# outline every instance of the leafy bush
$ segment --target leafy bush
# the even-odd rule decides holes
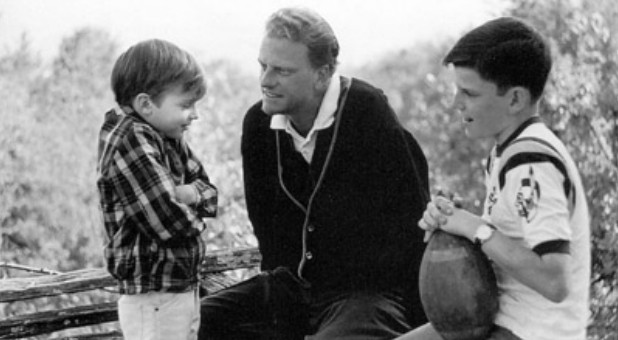
[[[62,41],[56,58],[48,65],[37,58],[25,36],[17,49],[0,54],[0,91],[6,94],[0,104],[0,247],[3,261],[63,271],[102,266],[103,232],[97,207],[98,198],[95,185],[96,137],[105,111],[114,105],[109,84],[111,67],[119,52],[116,43],[103,31],[84,27]],[[557,0],[514,0],[506,13],[527,19],[547,36],[555,51],[555,65],[542,107],[543,117],[563,140],[576,160],[584,180],[592,217],[593,266],[589,339],[617,339],[618,309],[618,187],[618,62],[616,37],[618,33],[617,9],[612,0],[582,1],[578,4]],[[470,208],[480,211],[482,199],[483,160],[490,146],[465,139],[458,117],[450,109],[451,86],[440,60],[453,41],[442,41],[388,53],[380,60],[347,73],[367,80],[384,89],[402,122],[414,133],[428,157],[432,187],[443,184],[455,189],[471,204]],[[259,98],[258,79],[241,72],[241,68],[226,61],[215,61],[204,65],[208,81],[208,95],[200,104],[201,116],[188,135],[189,143],[201,158],[212,180],[221,191],[219,217],[211,222],[205,237],[210,249],[258,245],[246,214],[239,147],[242,119],[247,108]],[[64,306],[71,302],[86,303],[108,301],[114,295],[97,292],[79,298],[64,297],[2,305],[0,316]],[[0,268],[0,275],[7,277],[21,274]]]

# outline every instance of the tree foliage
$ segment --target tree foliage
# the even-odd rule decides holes
[[[0,250],[1,260],[62,271],[102,265],[103,231],[97,206],[96,179],[96,138],[105,111],[115,105],[109,84],[112,64],[119,53],[116,42],[104,31],[84,27],[62,41],[56,57],[48,65],[39,60],[25,35],[16,49],[0,54],[0,90],[7,95],[0,104]],[[542,117],[567,145],[581,171],[591,211],[593,244],[593,265],[590,339],[616,339],[618,244],[618,96],[617,24],[614,19],[618,10],[611,0],[590,0],[574,3],[564,0],[510,0],[511,6],[503,13],[524,18],[540,29],[552,45],[555,63],[542,105]],[[432,195],[440,185],[456,190],[470,204],[469,208],[479,212],[484,194],[482,185],[484,160],[490,145],[472,141],[464,136],[459,116],[451,110],[452,84],[440,60],[454,41],[448,39],[432,43],[423,43],[401,51],[391,51],[378,60],[345,73],[368,81],[383,88],[401,121],[418,139],[429,159]],[[257,245],[246,214],[239,143],[244,112],[259,98],[259,80],[230,62],[221,60],[204,64],[208,85],[207,96],[199,103],[200,117],[188,134],[189,144],[202,160],[211,179],[221,191],[218,219],[210,221],[208,231],[204,235],[210,249]],[[62,307],[72,301],[67,297],[2,306],[0,315],[44,309],[47,303]],[[82,296],[77,302],[89,303],[110,297]],[[16,276],[17,272],[0,269],[0,275]]]
[[[240,151],[240,143],[242,120],[247,109],[259,99],[259,84],[257,80],[241,72],[238,67],[227,61],[220,60],[208,63],[204,67],[208,84],[208,92],[202,106],[200,117],[191,133],[189,142],[194,150],[201,156],[207,171],[212,181],[218,188],[220,193],[218,218],[210,222],[206,238],[209,243],[210,249],[246,246],[258,246],[247,216],[245,204]]]
[[[108,98],[104,79],[109,78],[111,56],[115,49],[114,44],[104,33],[84,28],[63,41],[60,47],[61,51],[50,70],[30,67],[24,51],[5,56],[5,63],[24,66],[7,70],[9,78],[2,77],[3,84],[11,95],[5,103],[14,106],[2,111],[6,131],[1,135],[10,136],[8,151],[7,163],[11,169],[10,175],[1,177],[5,181],[1,198],[7,200],[3,213],[9,215],[0,219],[4,229],[25,241],[20,244],[11,243],[16,247],[15,251],[3,253],[5,259],[38,266],[66,270],[86,267],[93,264],[100,264],[100,240],[92,237],[98,228],[99,221],[96,208],[96,198],[93,190],[95,155],[92,147],[95,143],[102,102]],[[15,191],[4,193],[4,186]],[[96,57],[92,56],[93,50],[97,51]]]
[[[21,230],[33,220],[37,220],[40,214],[30,201],[33,192],[37,190],[37,177],[32,175],[34,171],[29,165],[34,162],[29,146],[37,142],[31,132],[35,122],[32,116],[33,109],[29,99],[29,83],[35,78],[41,62],[33,57],[27,37],[23,36],[19,46],[16,50],[0,57],[0,91],[11,96],[0,102],[0,119],[2,123],[0,127],[0,178],[0,233],[0,250],[3,259],[8,260],[7,255],[18,254],[28,249],[31,241],[22,236]]]

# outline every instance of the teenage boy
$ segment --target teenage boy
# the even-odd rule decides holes
[[[119,321],[125,339],[196,339],[199,325],[198,267],[206,247],[200,235],[205,228],[204,217],[215,217],[217,208],[217,193],[200,162],[183,139],[183,135],[197,116],[196,102],[205,95],[206,90],[203,72],[193,57],[173,44],[160,40],[148,40],[132,46],[117,59],[112,72],[111,83],[119,108],[106,113],[99,140],[98,186],[105,229],[108,237],[105,252],[108,270],[117,281],[121,296],[118,302]]]
[[[495,326],[488,339],[563,340],[586,339],[590,269],[589,218],[586,199],[578,171],[565,146],[539,118],[538,107],[551,67],[550,51],[546,42],[535,30],[520,20],[505,17],[490,21],[464,35],[444,58],[444,65],[453,65],[457,92],[454,105],[461,115],[467,135],[471,138],[492,138],[496,143],[487,161],[486,196],[483,215],[478,216],[457,207],[446,198],[439,196],[429,203],[419,226],[428,231],[438,229],[465,237],[474,242],[492,260],[499,287],[499,309],[495,321]],[[441,339],[429,323],[398,339]]]

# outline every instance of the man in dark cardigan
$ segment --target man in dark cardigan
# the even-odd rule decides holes
[[[260,275],[205,299],[202,303],[202,323],[200,339],[304,339],[349,339],[387,339],[395,337],[426,321],[418,294],[418,270],[424,249],[423,234],[416,226],[428,201],[427,163],[422,151],[412,135],[401,126],[382,91],[360,80],[342,77],[336,71],[339,48],[336,37],[327,22],[317,14],[306,9],[288,8],[273,13],[267,24],[258,59],[261,69],[262,100],[248,110],[243,124],[242,151],[247,208],[263,257]]]

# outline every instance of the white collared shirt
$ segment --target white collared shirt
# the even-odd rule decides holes
[[[312,157],[315,149],[317,137],[317,131],[327,129],[333,124],[340,94],[341,84],[339,74],[335,73],[332,77],[319,109],[313,125],[306,137],[301,136],[292,125],[292,123],[287,115],[283,114],[276,114],[272,116],[271,121],[270,128],[274,130],[284,130],[293,138],[295,149],[299,152],[308,163],[311,163]]]
[[[483,219],[492,222],[502,234],[518,241],[530,249],[544,242],[562,240],[569,242],[570,256],[569,268],[565,275],[570,284],[570,291],[566,299],[559,303],[549,301],[501,267],[494,265],[499,291],[499,309],[494,323],[510,330],[522,339],[549,340],[560,339],[578,340],[585,339],[585,332],[589,318],[590,252],[589,215],[585,194],[577,168],[564,145],[544,124],[536,123],[525,128],[515,140],[533,137],[546,143],[560,155],[557,159],[565,169],[574,188],[571,192],[576,195],[574,206],[570,207],[564,187],[565,177],[552,162],[537,162],[525,160],[505,172],[502,172],[503,164],[510,164],[506,154],[498,155],[495,148],[492,152],[493,159],[486,180],[486,196]],[[532,153],[538,150],[528,148],[522,152]],[[505,178],[502,185],[499,178],[503,173]]]

